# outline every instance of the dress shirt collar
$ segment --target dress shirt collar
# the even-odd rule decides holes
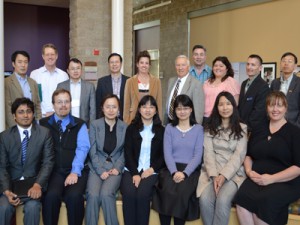
[[[24,132],[23,134],[24,130],[26,130],[28,131],[28,137],[32,136],[31,135],[32,124],[27,128],[26,129],[22,127],[17,124],[18,130],[21,138],[21,142],[25,136]]]

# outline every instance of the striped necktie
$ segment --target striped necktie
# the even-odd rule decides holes
[[[28,130],[24,130],[23,133],[25,136],[22,142],[22,146],[20,147],[22,147],[22,151],[21,160],[22,165],[24,165],[24,164],[26,157],[27,148],[29,140],[28,134]]]
[[[181,81],[179,78],[178,80],[175,87],[172,97],[170,104],[169,111],[169,117],[172,121],[174,117],[174,103],[178,93],[179,87]]]
[[[57,120],[57,125],[59,129],[60,139],[61,139],[63,133],[62,124],[62,120]]]

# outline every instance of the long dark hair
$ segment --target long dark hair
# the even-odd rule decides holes
[[[144,129],[144,125],[143,123],[141,114],[139,110],[140,108],[148,103],[150,103],[150,105],[155,107],[156,109],[156,113],[153,117],[153,121],[152,132],[155,133],[159,127],[161,127],[162,122],[161,121],[159,117],[159,113],[157,103],[154,97],[150,95],[145,95],[140,101],[138,105],[138,109],[136,113],[135,117],[132,121],[131,124],[135,125],[138,129],[140,131],[142,131]]]
[[[243,131],[240,124],[240,120],[239,113],[238,111],[236,102],[232,94],[226,91],[224,91],[219,93],[215,101],[215,103],[211,114],[206,124],[205,125],[205,130],[209,132],[211,135],[215,136],[220,134],[220,131],[224,128],[221,128],[222,120],[222,118],[219,113],[218,106],[221,97],[225,97],[231,103],[233,107],[233,112],[230,118],[229,125],[228,129],[231,131],[229,136],[231,137],[233,135],[235,139],[239,139],[243,137],[242,133]]]
[[[189,121],[191,126],[195,124],[197,124],[197,122],[195,118],[195,115],[193,103],[189,96],[184,94],[182,94],[177,96],[174,103],[173,112],[172,112],[174,116],[173,115],[172,126],[177,126],[179,122],[179,120],[176,114],[176,108],[180,105],[184,106],[185,107],[190,107],[192,110],[191,114],[189,118]]]
[[[230,62],[226,56],[219,56],[215,58],[212,64],[213,67],[214,65],[217,61],[223,62],[222,63],[226,66],[227,72],[224,77],[223,76],[221,80],[222,82],[225,81],[230,75],[230,77],[234,77],[234,70],[233,72],[232,66]],[[216,78],[215,74],[214,73],[212,69],[212,73],[210,79],[209,77],[209,82],[212,83],[213,83]]]

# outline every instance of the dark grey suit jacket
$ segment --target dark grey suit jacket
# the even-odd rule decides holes
[[[53,143],[51,134],[49,130],[39,125],[32,124],[31,135],[29,140],[25,162],[24,166],[22,166],[21,161],[21,156],[22,152],[21,147],[21,139],[18,128],[16,125],[4,131],[0,135],[0,193],[6,190],[11,190],[12,186],[12,181],[18,180],[23,176],[25,179],[28,178],[36,177],[36,183],[40,184],[43,189],[45,190],[48,180],[53,168],[54,164],[54,156]]]
[[[245,94],[245,87],[247,83],[248,79],[242,82],[241,89],[239,99],[238,109],[239,109],[240,116],[243,122],[247,124],[249,131],[267,121],[266,104],[266,98],[270,91],[270,89],[267,82],[262,79],[259,74],[252,83]]]
[[[94,121],[91,124],[89,132],[91,148],[90,147],[89,156],[90,160],[89,165],[90,169],[99,175],[100,175],[104,172],[114,168],[118,170],[120,174],[123,170],[125,162],[124,155],[124,143],[127,125],[123,121],[119,120],[117,121],[116,130],[117,143],[115,148],[110,155],[111,161],[113,162],[109,163],[106,161],[108,154],[103,150],[104,146],[105,138],[105,121],[103,117],[102,118]]]
[[[287,120],[292,123],[299,127],[300,127],[300,78],[293,74],[293,78],[292,79],[286,96],[287,98],[288,105],[288,109],[286,117]],[[278,79],[273,80],[271,84],[271,90],[280,90],[280,87],[281,83],[280,78],[276,78]]]
[[[108,94],[113,94],[112,79],[111,75],[107,75],[99,79],[98,80],[96,92],[96,109],[97,111],[96,115],[97,119],[100,118],[100,110],[101,112],[100,106],[102,99]],[[122,121],[123,116],[124,100],[124,92],[126,81],[128,78],[128,77],[122,74],[120,92],[120,115],[119,117]]]
[[[89,127],[90,122],[96,119],[95,98],[95,90],[94,85],[87,81],[81,79],[81,87],[80,106],[80,113],[79,117],[85,121],[88,127]],[[60,88],[66,89],[66,90],[70,91],[70,80],[65,80],[67,81],[62,82],[57,85],[57,89]]]
[[[196,120],[199,124],[203,124],[202,123],[204,112],[204,94],[201,82],[196,79],[193,76],[189,75],[188,76],[180,94],[185,94],[189,96],[193,102]],[[171,96],[171,92],[178,78],[179,77],[174,77],[169,79],[168,84],[168,88],[166,101],[166,108],[167,106],[166,112],[164,118],[164,124],[166,125],[168,121],[168,112],[169,104],[168,106]]]

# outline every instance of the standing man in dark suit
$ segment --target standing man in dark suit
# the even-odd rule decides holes
[[[175,59],[175,64],[177,76],[169,79],[168,84],[167,97],[166,112],[164,118],[164,125],[171,121],[171,112],[170,107],[176,86],[179,87],[178,88],[177,95],[181,94],[185,94],[189,96],[193,102],[195,112],[195,116],[198,123],[202,124],[203,117],[204,113],[204,94],[201,82],[200,82],[195,78],[191,75],[189,73],[190,66],[190,62],[186,55],[180,55]],[[178,86],[177,85],[178,82]]]
[[[287,112],[286,119],[300,128],[300,79],[294,72],[297,67],[298,60],[296,55],[290,52],[287,52],[282,55],[280,64],[281,76],[275,80],[271,84],[271,90],[278,90],[282,91],[286,95],[288,103],[288,108]]]
[[[15,120],[17,125],[10,128],[0,134],[0,221],[0,225],[9,225],[12,217],[15,211],[15,207],[22,204],[22,200],[18,198],[16,188],[22,188],[29,186],[24,190],[29,198],[24,204],[24,225],[39,225],[40,219],[40,210],[41,206],[40,199],[45,189],[54,164],[54,154],[52,137],[48,129],[40,126],[33,122],[34,116],[34,104],[29,98],[17,98],[12,104],[11,111]],[[18,182],[18,187],[16,186]]]
[[[238,107],[241,119],[247,124],[249,132],[256,127],[262,124],[262,122],[267,121],[266,104],[266,97],[270,91],[269,87],[267,82],[263,80],[261,76],[262,63],[262,59],[259,55],[253,54],[248,57],[247,61],[246,70],[248,76],[247,80],[243,81],[241,88]]]
[[[101,111],[100,107],[102,99],[108,94],[113,94],[117,95],[120,100],[120,108],[119,117],[122,121],[123,119],[124,96],[124,92],[126,81],[129,78],[121,73],[122,63],[122,56],[117,53],[113,53],[109,55],[108,59],[108,63],[110,71],[111,74],[103,77],[98,80],[96,92],[96,116],[99,120]]]
[[[72,58],[69,62],[67,71],[70,77],[70,79],[58,84],[56,89],[64,89],[70,91],[72,98],[72,107],[71,114],[76,117],[83,119],[89,127],[90,122],[96,119],[95,98],[95,90],[94,85],[86,81],[81,78],[82,72],[82,62],[76,58]]]
[[[6,129],[16,124],[13,117],[11,113],[11,106],[15,99],[18,98],[25,97],[30,99],[33,101],[35,110],[35,119],[37,120],[41,119],[42,115],[41,110],[40,99],[38,93],[38,85],[34,80],[27,76],[28,65],[30,60],[29,54],[25,51],[15,51],[11,57],[12,64],[14,68],[14,73],[9,77],[5,79],[5,107],[6,125]]]
[[[62,200],[65,202],[67,210],[68,225],[82,225],[84,216],[84,196],[89,171],[86,160],[90,147],[88,132],[86,124],[83,120],[73,116],[70,114],[72,101],[70,92],[64,89],[58,89],[53,92],[52,99],[53,106],[55,113],[40,120],[40,124],[48,128],[51,132],[53,138],[55,155],[55,163],[53,171],[50,177],[47,191],[43,200],[43,206],[42,210],[43,214],[43,221],[44,225],[58,225],[60,208]]]

